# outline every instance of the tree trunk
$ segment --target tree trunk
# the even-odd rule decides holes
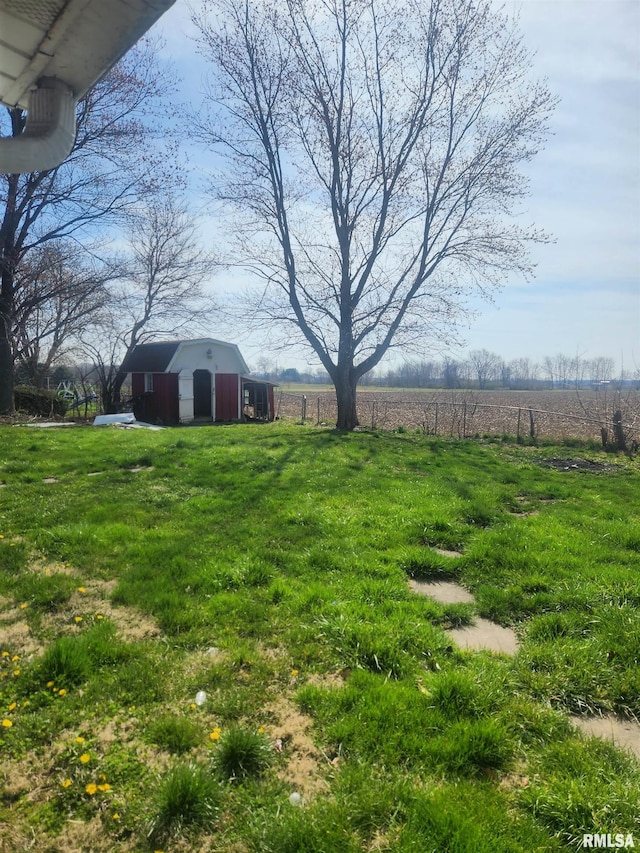
[[[337,419],[336,426],[337,430],[352,431],[359,423],[357,414],[356,399],[356,392],[357,380],[351,376],[351,371],[344,371],[337,375],[334,380],[337,402]]]
[[[11,415],[14,411],[14,376],[13,353],[9,334],[12,302],[12,278],[11,271],[7,269],[2,269],[2,289],[0,297],[0,415],[6,414]]]

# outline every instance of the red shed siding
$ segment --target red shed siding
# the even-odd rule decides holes
[[[134,405],[134,412],[137,419],[152,422],[159,421],[165,424],[174,424],[179,422],[178,381],[178,374],[170,373],[166,374],[160,373],[153,373],[153,392],[145,394],[145,373],[133,373],[132,378],[132,394],[134,398],[142,396]]]
[[[215,373],[215,421],[238,420],[240,416],[239,405],[239,384],[240,378],[238,374],[231,374]]]

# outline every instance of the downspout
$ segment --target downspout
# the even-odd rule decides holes
[[[5,174],[29,173],[50,170],[61,164],[71,151],[75,140],[76,128],[76,101],[72,90],[64,83],[56,78],[42,77],[38,82],[38,88],[30,93],[28,110],[25,129],[19,136],[0,138],[0,173]]]

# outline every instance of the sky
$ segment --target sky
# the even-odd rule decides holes
[[[526,46],[535,53],[534,75],[548,78],[549,89],[560,98],[546,146],[527,168],[532,191],[526,207],[527,219],[554,236],[555,243],[534,247],[535,277],[527,283],[515,275],[490,302],[473,303],[477,316],[462,331],[464,345],[424,355],[463,358],[467,351],[486,348],[507,360],[524,356],[539,362],[558,353],[589,359],[603,356],[615,359],[616,372],[640,373],[640,0],[506,0],[505,10],[518,13]],[[182,92],[196,107],[200,100],[207,66],[196,56],[188,2],[179,0],[151,30],[165,40],[165,53],[183,79]],[[254,346],[239,329],[236,341],[252,366],[262,357],[279,365],[311,370],[320,364],[300,352],[276,353]],[[203,164],[206,154],[193,151],[193,164]],[[225,282],[217,279],[213,284],[215,291],[224,292]]]

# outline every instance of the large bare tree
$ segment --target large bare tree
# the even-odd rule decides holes
[[[130,220],[130,235],[121,280],[110,285],[108,299],[103,309],[85,329],[80,337],[81,347],[94,366],[101,389],[104,411],[115,411],[121,402],[121,391],[126,375],[120,369],[123,359],[139,344],[155,339],[209,330],[214,306],[213,297],[207,292],[206,284],[217,264],[213,255],[202,247],[196,219],[182,202],[170,195],[141,206]]]
[[[168,110],[166,98],[173,85],[172,72],[162,66],[158,57],[158,45],[146,42],[133,49],[79,102],[77,110],[77,135],[71,154],[63,164],[51,170],[28,174],[0,175],[0,414],[13,411],[13,375],[11,330],[14,326],[15,284],[21,263],[30,251],[49,242],[71,237],[77,241],[94,240],[98,225],[102,231],[115,226],[130,207],[144,197],[179,178],[177,158],[168,155],[164,139],[161,149],[157,143],[163,128],[161,120]],[[26,113],[19,108],[4,110],[0,117],[0,129],[6,135],[17,135],[25,129]]]
[[[109,296],[107,285],[117,273],[112,265],[90,257],[74,241],[51,241],[33,249],[23,257],[15,278],[11,334],[14,364],[33,386],[43,386],[52,366],[69,351],[69,344],[104,308]]]
[[[215,192],[241,214],[233,223],[237,260],[264,282],[254,300],[255,318],[278,323],[289,342],[302,341],[314,351],[336,386],[339,428],[351,429],[357,424],[356,387],[361,377],[378,364],[391,346],[426,350],[435,340],[452,336],[471,293],[487,293],[513,271],[531,273],[526,243],[547,238],[515,218],[529,187],[520,167],[534,156],[545,137],[554,102],[545,85],[531,78],[531,62],[514,25],[487,0],[206,0],[194,19],[199,29],[199,50],[211,64],[208,92],[198,121],[201,139],[228,158],[215,181]]]

